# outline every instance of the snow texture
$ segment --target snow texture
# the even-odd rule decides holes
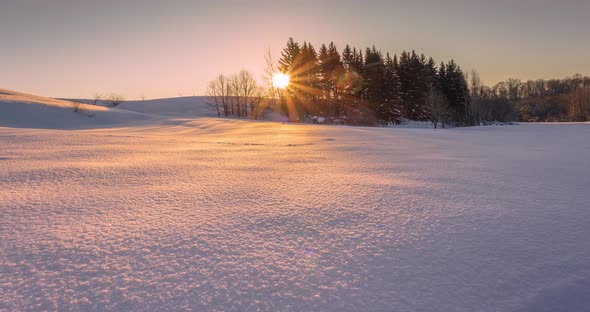
[[[204,118],[180,118],[148,115],[155,107],[141,113],[93,108],[94,117],[81,117],[62,102],[7,92],[0,93],[0,311],[103,311],[521,311],[586,311],[590,305],[590,195],[590,124],[524,124],[515,126],[444,129],[399,129],[285,124]]]

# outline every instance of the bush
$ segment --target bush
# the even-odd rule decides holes
[[[73,111],[77,113],[81,113],[83,111],[82,106],[83,105],[79,102],[71,102],[72,107]]]
[[[119,94],[113,93],[107,98],[107,102],[108,102],[110,107],[115,107],[121,104],[125,101],[124,97]]]

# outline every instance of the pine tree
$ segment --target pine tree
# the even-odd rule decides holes
[[[390,117],[389,108],[385,100],[385,92],[386,88],[385,81],[385,65],[383,57],[380,51],[378,51],[373,45],[373,49],[367,47],[365,55],[365,60],[363,76],[364,90],[364,97],[367,102],[370,109],[374,112],[376,117],[380,120],[387,121]]]
[[[404,51],[400,54],[398,75],[400,78],[400,95],[402,99],[403,105],[402,113],[404,118],[413,119],[415,118],[416,104],[416,89],[415,85],[418,78],[416,74],[414,58],[415,54],[411,54],[406,51]]]
[[[321,99],[322,97],[321,106],[321,111],[326,117],[329,109],[330,97],[330,75],[331,74],[330,67],[330,58],[326,44],[322,44],[318,52],[319,72],[318,86],[321,91]]]
[[[386,121],[396,123],[401,119],[401,103],[402,103],[400,95],[400,82],[399,77],[397,73],[397,56],[391,57],[389,53],[387,53],[385,63],[384,86],[384,101],[387,107],[387,112]]]
[[[308,85],[313,91],[310,90],[309,93],[312,93],[315,99],[318,95],[317,91],[319,84],[319,66],[318,55],[315,48],[310,42],[308,45],[308,56],[305,61],[305,72],[307,76]]]
[[[342,93],[342,89],[338,87],[340,81],[344,75],[344,69],[341,58],[340,54],[337,49],[334,43],[332,41],[328,48],[328,52],[330,63],[329,69],[330,73],[330,91],[332,95],[332,101],[331,114],[333,117],[340,118],[342,113],[343,108]]]
[[[293,38],[289,38],[287,45],[283,50],[281,54],[281,58],[279,60],[279,70],[284,73],[291,74],[296,71],[300,64],[299,57],[301,50],[301,48],[297,42],[295,42]]]
[[[346,114],[352,118],[352,122],[356,124],[362,119],[361,112],[363,93],[363,79],[361,74],[363,70],[364,61],[362,53],[355,48],[349,49],[351,48],[347,45],[342,55],[342,64],[344,71],[344,75],[341,77],[340,86],[343,96],[343,103],[346,108]]]
[[[353,66],[354,62],[354,57],[353,52],[351,47],[347,44],[344,49],[342,53],[342,61],[344,68],[348,70],[349,69]]]
[[[301,64],[297,71],[293,73],[294,77],[292,77],[293,87],[297,88],[299,95],[299,99],[302,106],[299,110],[300,114],[317,114],[318,109],[316,104],[318,95],[317,89],[318,87],[318,77],[319,67],[317,53],[311,43],[304,42],[303,47],[302,45],[300,56]]]
[[[301,65],[301,47],[293,38],[289,38],[287,45],[283,50],[281,54],[281,58],[279,60],[279,70],[283,73],[290,74],[292,81],[296,81],[299,68]],[[290,119],[295,120],[300,119],[299,107],[301,106],[298,98],[297,97],[298,91],[295,83],[291,83],[283,92],[283,96],[284,98],[281,104],[282,111],[288,114]],[[291,104],[287,107],[287,103]]]
[[[452,60],[446,64],[442,64],[439,70],[439,75],[442,93],[448,98],[449,106],[454,121],[458,123],[466,123],[469,119],[468,117],[470,104],[467,83],[465,77],[460,67]]]
[[[328,47],[324,44],[320,47],[318,59],[319,59],[320,85],[324,99],[324,114],[328,116],[334,117],[339,115],[342,106],[340,102],[340,92],[338,88],[338,82],[344,71],[339,52],[338,52],[333,42]]]

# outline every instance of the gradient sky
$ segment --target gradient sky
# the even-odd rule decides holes
[[[440,62],[453,58],[465,69],[477,68],[484,81],[489,84],[511,77],[524,79],[543,78],[561,78],[577,73],[590,74],[590,0],[521,0],[515,1],[441,0],[289,1],[262,1],[114,0],[0,0],[0,88],[55,97],[90,97],[95,93],[118,92],[129,98],[151,98],[202,94],[208,81],[220,73],[232,73],[243,68],[251,70],[260,81],[264,70],[264,54],[269,48],[276,58],[290,35],[299,41],[309,40],[318,47],[322,42],[334,41],[341,51],[345,43],[362,48],[375,44],[380,50],[398,53],[405,49],[422,52]]]

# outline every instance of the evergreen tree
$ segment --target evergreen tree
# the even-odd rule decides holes
[[[399,77],[397,73],[397,56],[391,57],[389,53],[387,53],[385,63],[384,86],[384,101],[387,108],[386,116],[385,120],[388,122],[392,122],[397,123],[401,118],[401,110],[400,83]]]
[[[449,108],[455,122],[462,123],[468,122],[469,107],[470,105],[467,83],[464,75],[460,67],[452,60],[445,65],[441,65],[439,72],[442,93],[447,97],[449,104]]]
[[[297,42],[295,42],[293,38],[289,38],[287,45],[283,50],[281,54],[281,58],[279,60],[279,69],[282,73],[291,74],[296,71],[300,64],[299,57],[301,50],[301,48]]]
[[[330,58],[326,44],[322,44],[319,50],[318,56],[319,68],[319,72],[318,85],[321,92],[321,96],[322,100],[320,104],[322,113],[327,116],[331,99],[330,90],[330,73],[331,75],[330,66]]]
[[[373,49],[367,47],[365,55],[365,61],[363,75],[364,93],[364,97],[369,107],[375,114],[379,120],[388,121],[390,118],[389,108],[386,102],[385,97],[386,84],[385,83],[385,72],[386,72],[384,60],[382,54],[373,45]]]
[[[420,95],[418,85],[420,77],[419,76],[419,68],[420,66],[418,58],[414,52],[410,53],[404,50],[400,56],[398,74],[400,78],[401,91],[400,94],[403,104],[403,117],[410,119],[417,120],[419,115],[418,108]]]
[[[302,47],[300,56],[301,64],[296,73],[293,73],[294,77],[292,77],[294,87],[296,87],[300,92],[298,99],[302,106],[299,110],[300,113],[311,114],[318,114],[318,109],[316,103],[319,95],[317,89],[319,86],[318,76],[319,72],[319,68],[317,52],[311,43],[304,42]]]
[[[343,51],[342,56],[342,66],[344,70],[344,74],[343,75],[338,82],[338,87],[346,97],[352,95],[352,91],[354,87],[355,69],[354,70],[355,61],[353,51],[349,45],[347,45]]]
[[[301,65],[301,47],[293,38],[289,38],[287,45],[283,50],[281,54],[281,58],[279,60],[279,71],[280,71],[291,76],[291,80],[295,82],[298,78],[297,75],[299,68]],[[300,119],[299,107],[301,106],[299,99],[297,98],[298,94],[297,83],[291,83],[283,92],[283,98],[281,110],[289,115],[290,120],[296,120]]]
[[[338,52],[333,42],[327,47],[324,43],[320,48],[318,57],[319,61],[320,82],[319,84],[322,90],[323,96],[325,100],[324,113],[328,116],[334,117],[339,115],[341,107],[339,101],[340,97],[340,93],[338,89],[338,81],[340,76],[343,75],[343,68],[339,52]]]
[[[429,89],[433,89],[440,90],[439,82],[438,77],[438,69],[437,69],[435,60],[431,57],[428,61],[425,66],[425,71],[427,82]]]
[[[342,94],[342,90],[339,86],[339,82],[344,75],[344,69],[340,54],[337,49],[334,43],[332,41],[328,48],[328,53],[330,61],[329,72],[330,70],[330,81],[329,85],[332,96],[332,101],[331,114],[333,117],[340,118],[342,113],[343,107]]]
[[[343,102],[346,108],[346,114],[353,119],[353,123],[357,124],[362,118],[360,108],[362,107],[363,89],[363,78],[361,74],[363,70],[364,60],[361,52],[355,48],[349,49],[351,48],[347,45],[342,54],[342,65],[344,70],[344,74],[341,78],[339,85],[343,95]]]
[[[356,95],[356,97],[361,98],[364,92],[363,91],[363,87],[362,78],[364,70],[364,58],[362,52],[363,51],[358,50],[358,52],[356,48],[353,48],[353,58],[354,60],[352,68],[358,75],[359,77],[357,85],[356,83],[356,88],[353,89],[353,95]]]
[[[347,44],[344,49],[342,53],[342,61],[344,68],[348,70],[349,69],[353,66],[354,62],[354,57],[352,48]]]

